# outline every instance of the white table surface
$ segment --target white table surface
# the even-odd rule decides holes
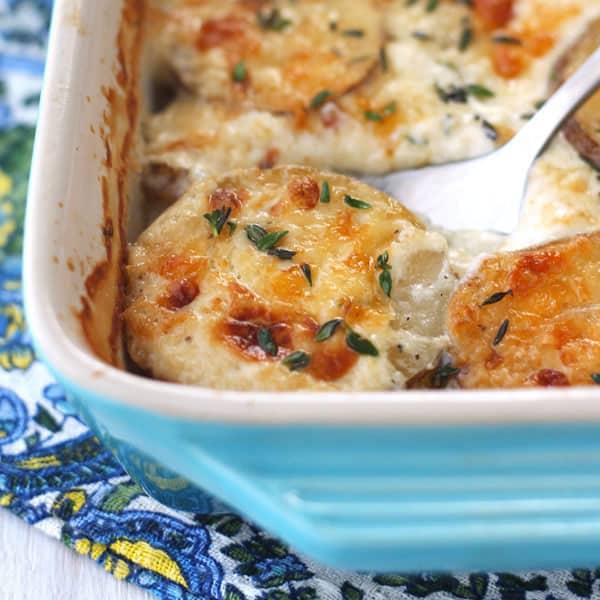
[[[5,600],[152,600],[153,596],[132,585],[118,581],[90,559],[79,555],[56,540],[52,539],[24,523],[5,509],[0,509],[0,599]]]

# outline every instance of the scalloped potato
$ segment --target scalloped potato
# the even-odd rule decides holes
[[[586,338],[583,325],[596,318],[590,294],[569,284],[594,275],[577,251],[595,253],[596,234],[578,235],[600,229],[600,178],[589,163],[596,161],[596,100],[590,102],[544,152],[532,169],[520,225],[506,240],[471,231],[451,235],[429,230],[394,200],[351,179],[324,170],[371,174],[477,156],[507,142],[529,120],[545,97],[594,47],[600,15],[598,0],[477,0],[473,1],[313,0],[147,0],[148,61],[156,76],[156,88],[171,87],[144,116],[141,179],[149,227],[131,247],[126,316],[129,353],[139,367],[158,378],[226,389],[395,389],[407,387],[503,387],[589,383],[598,338],[593,327]],[[505,286],[531,266],[544,263],[546,254],[561,256],[560,265],[528,290]],[[535,311],[546,302],[553,312],[548,323]],[[481,305],[486,298],[504,292],[501,301]],[[532,331],[543,341],[537,346],[530,340]],[[328,182],[330,201],[321,201]],[[573,348],[586,356],[577,363]]]
[[[446,240],[439,234],[426,231],[412,214],[384,194],[347,177],[303,167],[279,167],[272,170],[251,169],[234,172],[196,184],[144,232],[130,250],[128,271],[129,285],[125,315],[130,356],[141,367],[160,379],[231,389],[390,389],[401,386],[421,370],[433,367],[446,343],[443,315],[455,280],[449,269]],[[318,341],[319,333],[326,323],[333,329],[324,341]],[[301,367],[292,362],[295,352],[309,362]]]

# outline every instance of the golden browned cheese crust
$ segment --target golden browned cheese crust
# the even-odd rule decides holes
[[[243,0],[228,0],[218,3],[179,2],[162,4],[170,22],[162,31],[164,61],[172,65],[184,85],[205,100],[242,104],[275,112],[295,112],[305,110],[317,94],[324,92],[332,99],[340,96],[363,80],[378,63],[384,33],[382,15],[371,0],[305,0],[295,3],[280,0],[272,2],[250,2]]]
[[[573,385],[592,384],[591,375],[600,371],[600,232],[575,237],[527,250],[494,256],[483,261],[479,268],[459,286],[450,303],[448,327],[454,364],[460,369],[459,382],[463,387],[474,388]]]
[[[125,316],[129,352],[134,361],[156,378],[226,389],[388,389],[405,386],[406,381],[422,370],[434,366],[448,339],[443,333],[446,306],[455,282],[448,265],[446,240],[439,234],[425,231],[413,215],[390,197],[350,178],[303,167],[280,167],[269,170],[253,169],[238,171],[199,183],[154,222],[131,247],[128,270],[129,286]],[[348,338],[353,331],[376,348],[378,356],[355,350]],[[310,355],[309,364],[292,371],[284,360],[296,351]],[[324,342],[315,339],[322,325],[336,319],[343,320]],[[215,230],[205,216],[227,213],[227,223]],[[261,245],[262,235],[281,232],[279,240]],[[391,289],[385,283],[387,272]]]

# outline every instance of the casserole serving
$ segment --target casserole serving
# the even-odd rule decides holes
[[[30,190],[25,261],[26,304],[29,323],[38,350],[90,424],[136,479],[160,500],[176,508],[195,510],[195,486],[203,487],[270,530],[319,559],[342,567],[384,570],[553,567],[590,564],[600,546],[600,495],[599,390],[592,387],[549,389],[470,391],[342,392],[276,393],[217,390],[149,380],[111,365],[122,361],[113,310],[118,303],[126,231],[122,216],[138,182],[126,178],[138,158],[132,138],[140,123],[136,91],[144,82],[135,62],[142,2],[114,3],[57,3]],[[97,318],[84,321],[95,330],[81,331],[81,295],[87,298],[83,311]],[[151,480],[157,464],[162,465],[161,487]],[[132,214],[128,224],[135,230],[137,215]],[[61,140],[61,153],[55,151],[56,140]]]

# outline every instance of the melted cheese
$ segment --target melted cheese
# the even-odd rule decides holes
[[[160,217],[135,244],[131,253],[129,307],[126,314],[130,352],[137,363],[158,378],[236,389],[387,389],[404,386],[409,379],[432,366],[448,344],[444,326],[446,301],[457,277],[476,272],[484,256],[600,228],[600,183],[596,174],[560,134],[533,167],[519,227],[508,239],[470,232],[448,235],[425,231],[401,207],[360,186],[361,196],[374,200],[371,211],[353,211],[338,201],[307,210],[291,204],[290,180],[301,172],[287,169],[231,176],[244,193],[233,219],[239,223],[235,234],[212,239],[202,214],[212,208],[210,198],[230,169],[296,164],[345,172],[374,173],[465,158],[487,153],[513,137],[549,92],[554,67],[560,55],[600,13],[599,0],[515,0],[495,14],[486,0],[467,3],[443,0],[430,12],[424,0],[409,4],[398,0],[298,0],[294,3],[262,0],[148,0],[149,61],[158,78],[176,84],[176,98],[144,119],[144,188],[152,219],[191,187],[181,202]],[[341,329],[336,334],[333,353],[306,370],[291,373],[281,365],[282,356],[295,349],[322,350],[313,340],[314,328],[332,317],[343,318],[380,348],[380,357],[334,358],[345,348]],[[289,231],[284,242],[301,250],[291,262],[279,261],[250,247],[243,228],[251,222]],[[256,337],[256,323],[289,327],[277,359],[265,357],[251,339],[242,350],[232,340]],[[378,286],[374,258],[388,249],[394,278],[392,298],[387,300]],[[245,326],[217,333],[217,324],[233,314]],[[314,267],[315,283],[311,289],[299,268],[303,261]],[[339,177],[339,190],[360,185]],[[321,185],[323,176],[314,171],[308,176]],[[259,20],[276,19],[265,28]],[[242,64],[244,77],[233,75]]]
[[[130,250],[128,307],[125,313],[130,354],[137,364],[162,379],[233,389],[389,389],[400,387],[421,370],[432,367],[448,341],[443,332],[445,309],[455,282],[448,265],[446,242],[441,235],[425,231],[413,215],[389,197],[349,178],[299,167],[282,167],[267,171],[256,169],[235,172],[219,179],[209,178],[195,186],[144,233]],[[286,261],[259,249],[248,237],[246,229],[257,224],[269,232],[288,231],[277,246],[297,253]],[[380,353],[378,357],[363,355],[347,347],[345,326],[371,341]],[[226,225],[216,237],[203,214],[232,208],[230,219],[237,226],[233,232]],[[392,287],[389,299],[379,282],[378,256],[388,252]],[[294,351],[305,351],[312,357],[308,368],[292,372],[281,361]],[[320,343],[314,340],[320,326],[334,318],[344,321],[331,339]],[[260,329],[268,329],[279,349],[271,357],[257,340]],[[356,208],[343,201],[347,194],[371,205],[367,208]],[[324,180],[330,184],[330,203],[319,202]],[[311,286],[301,265],[310,266]]]

